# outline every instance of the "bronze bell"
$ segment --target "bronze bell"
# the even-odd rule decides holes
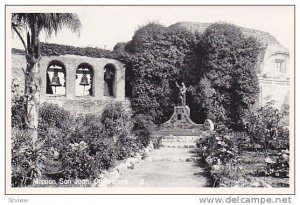
[[[79,85],[81,85],[85,86],[89,85],[88,80],[86,74],[82,74],[84,75],[82,76],[81,81]]]
[[[52,82],[51,80],[50,86],[56,86],[54,87],[62,86],[60,82],[59,75],[58,77],[58,72],[56,72],[58,71],[54,72],[54,76],[52,78]]]

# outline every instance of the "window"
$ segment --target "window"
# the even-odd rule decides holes
[[[86,63],[83,63],[79,65],[76,71],[75,90],[76,96],[93,96],[94,92],[93,91],[93,70],[92,66]]]
[[[285,60],[281,59],[275,59],[275,63],[276,71],[278,72],[285,73],[286,71]]]
[[[46,94],[50,94],[59,96],[60,95],[65,95],[66,93],[66,70],[64,65],[62,62],[54,60],[49,63],[46,74]]]

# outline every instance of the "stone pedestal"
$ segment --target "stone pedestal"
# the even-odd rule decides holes
[[[195,131],[203,129],[203,125],[194,123],[190,118],[190,108],[187,106],[177,106],[174,108],[174,112],[170,119],[162,125],[161,129],[163,130],[176,131]]]
[[[190,108],[187,106],[177,106],[175,107],[174,108],[174,112],[170,119],[166,122],[162,124],[158,127],[153,127],[151,130],[151,134],[154,136],[201,136],[205,135],[203,133],[207,131],[213,131],[214,127],[212,121],[207,119],[204,124],[198,124],[194,122],[190,119]]]

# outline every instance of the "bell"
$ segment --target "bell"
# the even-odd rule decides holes
[[[108,72],[106,72],[105,75],[105,80],[111,80],[112,78],[111,74]]]
[[[86,74],[82,74],[84,75],[82,76],[81,81],[79,85],[81,85],[85,86],[89,85],[88,80]]]
[[[54,86],[57,87],[58,86],[62,86],[60,82],[60,80],[57,72],[54,72],[54,76],[52,78],[52,82],[51,80],[50,86]]]

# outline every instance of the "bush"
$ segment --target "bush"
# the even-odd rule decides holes
[[[90,156],[89,153],[87,145],[84,141],[79,142],[81,143],[73,143],[75,144],[70,143],[68,146],[64,147],[64,150],[62,154],[62,165],[64,177],[68,178],[69,179],[89,179],[95,177],[95,172],[98,171],[94,169],[94,161],[93,157]]]
[[[101,116],[90,114],[73,117],[70,112],[57,105],[48,103],[43,103],[40,108],[39,119],[39,142],[31,142],[26,131],[13,128],[12,167],[13,167],[12,182],[13,186],[25,186],[32,185],[34,178],[42,178],[53,177],[56,179],[57,173],[67,179],[94,179],[103,171],[115,166],[116,160],[123,160],[129,157],[133,157],[136,153],[150,143],[148,127],[152,123],[146,117],[142,116],[137,117],[133,120],[123,107],[121,103],[116,103],[106,106]],[[51,166],[55,163],[55,167]]]
[[[25,113],[25,104],[24,97],[19,95],[19,84],[16,83],[14,79],[11,86],[12,99],[11,110],[11,122],[12,127],[20,128],[21,129],[25,129],[25,117],[24,119]]]
[[[76,125],[75,121],[75,117],[68,111],[61,107],[55,104],[49,103],[43,103],[39,109],[39,117],[38,134],[40,138],[45,138],[45,146],[46,150],[53,149],[60,153],[64,146],[69,143],[67,137],[72,131]]]
[[[18,128],[21,129],[25,129],[25,117],[24,119],[25,114],[25,110],[24,103],[25,103],[23,97],[15,97],[13,100],[11,110],[11,122],[12,127]]]
[[[267,170],[266,168],[265,174],[268,176],[281,177],[281,178],[285,177],[289,177],[289,159],[290,159],[289,155],[289,151],[285,150],[283,150],[277,154],[275,160],[270,159],[272,158],[267,157],[265,160],[267,165]]]
[[[12,162],[11,160],[12,166],[12,174],[11,178],[13,187],[19,187],[28,186],[33,184],[33,180],[39,178],[40,180],[43,176],[44,166],[44,160],[46,159],[44,147],[44,140],[40,140],[34,141],[31,138],[31,132],[26,130],[21,130],[13,127],[12,132]]]
[[[116,156],[118,160],[122,160],[127,158],[129,157],[133,157],[139,150],[143,148],[143,145],[135,138],[127,136],[121,136],[115,145],[116,152]]]
[[[39,111],[39,126],[38,124],[39,130],[39,134],[43,136],[49,127],[53,128],[54,127],[60,129],[63,133],[68,133],[70,128],[71,128],[74,123],[74,116],[71,115],[70,111],[68,111],[61,107],[56,104],[48,103],[44,103],[40,106]]]
[[[127,136],[130,132],[132,128],[132,125],[130,116],[122,104],[123,103],[116,102],[118,103],[113,103],[106,106],[105,107],[102,113],[101,118],[100,120],[103,126],[103,135],[111,139],[115,142],[116,142],[121,135],[123,135]]]
[[[288,113],[286,112],[281,113],[279,110],[274,108],[272,103],[267,103],[266,105],[256,110],[253,110],[245,120],[245,130],[248,135],[252,138],[255,143],[261,146],[267,155],[268,153],[268,149],[277,149],[275,150],[289,149],[289,130],[283,121]]]
[[[154,126],[154,124],[151,120],[149,116],[146,116],[142,114],[138,114],[140,115],[135,115],[133,118],[134,123],[133,128],[133,133],[136,137],[136,140],[144,146],[142,147],[147,147],[150,143],[150,133],[149,128],[153,126]]]
[[[236,140],[236,136],[235,133],[231,132],[230,131],[223,128],[212,133],[204,138],[200,138],[198,142],[197,141],[197,146],[200,148],[202,157],[203,157],[210,166],[215,165],[223,165],[235,159],[236,155],[239,151]]]

